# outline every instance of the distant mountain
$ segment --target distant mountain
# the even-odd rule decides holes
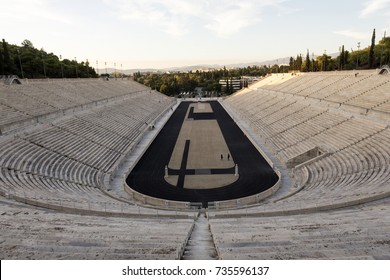
[[[276,59],[259,62],[255,62],[241,63],[221,65],[217,64],[205,64],[188,66],[178,67],[172,67],[160,69],[148,68],[143,68],[129,69],[123,70],[124,74],[132,74],[136,72],[162,73],[169,72],[183,72],[194,71],[202,69],[220,69],[224,67],[228,69],[235,68],[242,68],[250,66],[274,65],[276,64],[280,65],[285,64],[289,64],[290,57],[280,58]],[[114,68],[107,68],[107,73],[114,73]],[[337,57],[340,53],[333,53],[328,55],[332,57]],[[99,73],[101,74],[105,73],[106,69],[99,69]],[[115,70],[118,72],[121,72],[120,68]],[[314,59],[316,59],[317,55],[314,55]],[[302,57],[305,59],[305,56]]]
[[[140,69],[127,69],[123,70],[123,73],[127,75],[132,74],[139,71],[140,72],[157,72],[166,72],[166,70],[162,69],[155,69],[149,68],[151,69],[146,68],[144,69],[138,68]],[[107,68],[107,73],[110,74],[115,72],[115,69],[113,68]],[[98,73],[100,74],[104,74],[106,73],[106,69],[104,68],[102,69],[98,69]],[[117,74],[118,73],[121,73],[121,69],[116,69]]]

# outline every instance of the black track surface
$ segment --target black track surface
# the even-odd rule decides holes
[[[239,179],[232,184],[221,188],[196,190],[194,189],[186,189],[170,185],[164,180],[165,170],[165,166],[169,163],[178,136],[187,111],[191,102],[182,102],[141,159],[126,179],[127,184],[136,191],[146,195],[163,199],[180,201],[195,202],[209,202],[235,199],[256,194],[266,190],[274,185],[278,181],[278,176],[269,165],[219,103],[215,101],[209,102],[213,110],[213,113],[194,114],[192,110],[188,117],[201,120],[203,116],[208,119],[212,118],[217,120],[233,159],[239,165]],[[190,169],[184,174],[191,174]],[[185,177],[181,173],[179,177]]]

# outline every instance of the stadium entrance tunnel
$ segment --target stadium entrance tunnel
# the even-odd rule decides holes
[[[280,177],[228,114],[218,101],[210,101],[208,102],[182,102],[143,155],[126,179],[126,191],[136,200],[157,206],[182,208],[233,207],[238,204],[253,204],[270,195],[276,191],[279,185]]]

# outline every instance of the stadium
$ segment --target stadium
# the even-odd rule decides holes
[[[390,259],[390,78],[388,67],[381,70],[370,70],[272,74],[226,98],[194,99],[174,99],[128,79],[26,79],[17,84],[9,77],[0,84],[0,202],[1,224],[0,259],[155,259],[159,260],[184,259]]]

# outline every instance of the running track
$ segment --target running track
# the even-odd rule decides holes
[[[252,195],[259,193],[271,187],[279,180],[277,175],[241,130],[223,108],[217,101],[211,101],[210,104],[214,113],[203,115],[209,118],[216,118],[232,156],[239,167],[239,179],[232,184],[221,188],[211,189],[185,189],[172,186],[164,180],[165,171],[165,167],[170,160],[178,136],[187,111],[191,102],[182,102],[135,167],[126,179],[127,184],[136,191],[153,197],[170,200],[193,202],[209,202],[235,199]]]

